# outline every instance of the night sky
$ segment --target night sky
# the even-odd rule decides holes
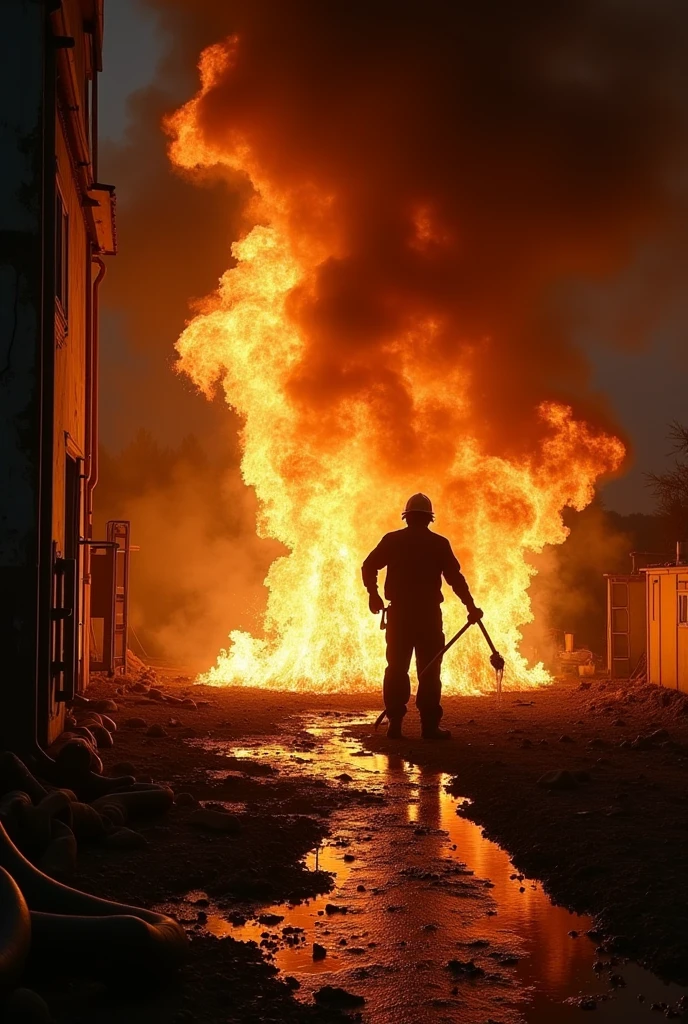
[[[664,324],[642,340],[636,350],[617,351],[605,344],[603,315],[593,335],[590,327],[576,339],[590,361],[592,390],[607,394],[619,424],[633,443],[635,460],[623,478],[607,483],[602,494],[607,505],[621,512],[651,511],[653,501],[644,484],[644,473],[663,470],[668,464],[667,429],[671,419],[688,420],[686,390],[688,310],[674,303]],[[141,425],[151,430],[165,443],[176,444],[192,430],[202,437],[216,420],[204,398],[191,394],[189,386],[171,373],[174,337],[169,339],[169,358],[166,362],[159,354],[150,356],[131,345],[126,327],[112,309],[106,309],[103,320],[103,442],[114,451],[129,441]],[[133,0],[118,0],[106,4],[104,72],[101,78],[101,138],[104,143],[99,177],[119,183],[112,173],[113,155],[127,132],[129,96],[153,82],[162,44],[152,17]],[[122,416],[121,387],[134,377],[143,378],[165,397],[154,413],[145,398],[145,388],[130,389],[126,416]],[[613,283],[614,303],[623,304],[624,288],[633,287],[631,283]],[[120,239],[120,260],[127,260],[126,239]]]

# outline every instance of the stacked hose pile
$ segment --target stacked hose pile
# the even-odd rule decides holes
[[[17,987],[27,964],[37,974],[56,971],[99,979],[119,968],[131,976],[169,971],[183,963],[187,953],[187,936],[177,921],[155,912],[102,899],[74,888],[64,882],[75,870],[78,845],[95,842],[114,849],[131,849],[146,843],[145,837],[125,826],[133,820],[158,816],[171,808],[175,796],[168,787],[136,782],[132,776],[105,777],[97,748],[112,745],[115,721],[89,708],[85,703],[68,722],[68,731],[60,737],[52,758],[44,757],[37,769],[40,779],[12,752],[0,753],[0,1019],[4,1022],[50,1022],[49,1008],[37,994]]]

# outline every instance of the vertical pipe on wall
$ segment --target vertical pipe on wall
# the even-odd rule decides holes
[[[50,5],[46,5],[44,16],[42,162],[42,309],[41,342],[39,352],[40,406],[39,507],[37,633],[36,720],[36,738],[39,743],[47,738],[52,683],[51,662],[53,568],[52,537],[55,357],[55,216],[56,186],[55,162],[56,158],[56,55],[50,21]]]
[[[98,412],[99,368],[98,348],[99,340],[98,323],[99,311],[98,292],[105,274],[105,265],[102,259],[91,251],[87,266],[87,338],[85,387],[86,391],[86,466],[84,496],[84,555],[82,657],[80,688],[84,689],[88,682],[90,657],[91,553],[90,542],[93,537],[93,493],[98,477]],[[92,270],[94,264],[98,266],[98,272],[94,280]]]

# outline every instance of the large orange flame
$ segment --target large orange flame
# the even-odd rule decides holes
[[[528,589],[534,571],[524,556],[567,538],[561,515],[564,506],[583,509],[592,497],[595,478],[618,467],[625,451],[619,439],[592,430],[564,405],[543,401],[538,410],[544,429],[536,451],[519,460],[487,454],[465,426],[470,422],[470,372],[459,363],[450,374],[428,356],[438,324],[428,317],[386,346],[406,393],[407,408],[418,434],[425,434],[443,447],[443,471],[392,466],[382,457],[374,387],[362,398],[339,401],[325,439],[315,413],[310,420],[296,403],[289,387],[304,358],[305,339],[287,305],[295,290],[307,294],[320,263],[340,251],[330,214],[337,200],[306,184],[298,194],[282,188],[262,170],[247,138],[235,137],[219,149],[206,141],[200,122],[199,103],[232,61],[236,39],[207,48],[200,61],[201,87],[199,94],[167,120],[172,162],[185,169],[226,167],[249,178],[254,192],[250,213],[254,226],[231,248],[234,264],[222,277],[217,292],[206,298],[178,341],[179,367],[209,397],[220,381],[228,403],[244,418],[242,476],[255,489],[260,505],[259,534],[280,540],[291,552],[273,563],[266,580],[269,596],[262,639],[237,631],[202,681],[218,685],[238,684],[327,691],[369,688],[380,680],[384,663],[384,639],[369,611],[360,579],[360,562],[384,532],[400,527],[399,515],[408,494],[421,490],[433,496],[440,530],[451,538],[477,601],[484,609],[493,639],[508,661],[505,685],[517,687],[545,685],[550,678],[541,664],[530,668],[519,651],[520,627],[532,619]],[[472,629],[444,664],[443,679],[448,692],[479,692],[494,689],[494,678],[482,637]],[[410,212],[410,242],[417,247],[441,244],[443,235],[425,208]],[[445,631],[452,634],[465,620],[465,609],[451,593],[445,604]],[[297,211],[303,208],[306,193],[311,220],[299,228]]]

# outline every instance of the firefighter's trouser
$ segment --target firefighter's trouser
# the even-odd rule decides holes
[[[390,605],[387,615],[386,644],[387,666],[384,677],[383,694],[385,706],[390,721],[400,722],[406,712],[411,692],[409,669],[412,655],[415,649],[417,672],[419,676],[422,670],[444,645],[445,641],[442,625],[442,614],[440,604],[420,607]],[[441,659],[438,659],[419,680],[416,701],[424,730],[436,728],[442,716],[441,700]]]

